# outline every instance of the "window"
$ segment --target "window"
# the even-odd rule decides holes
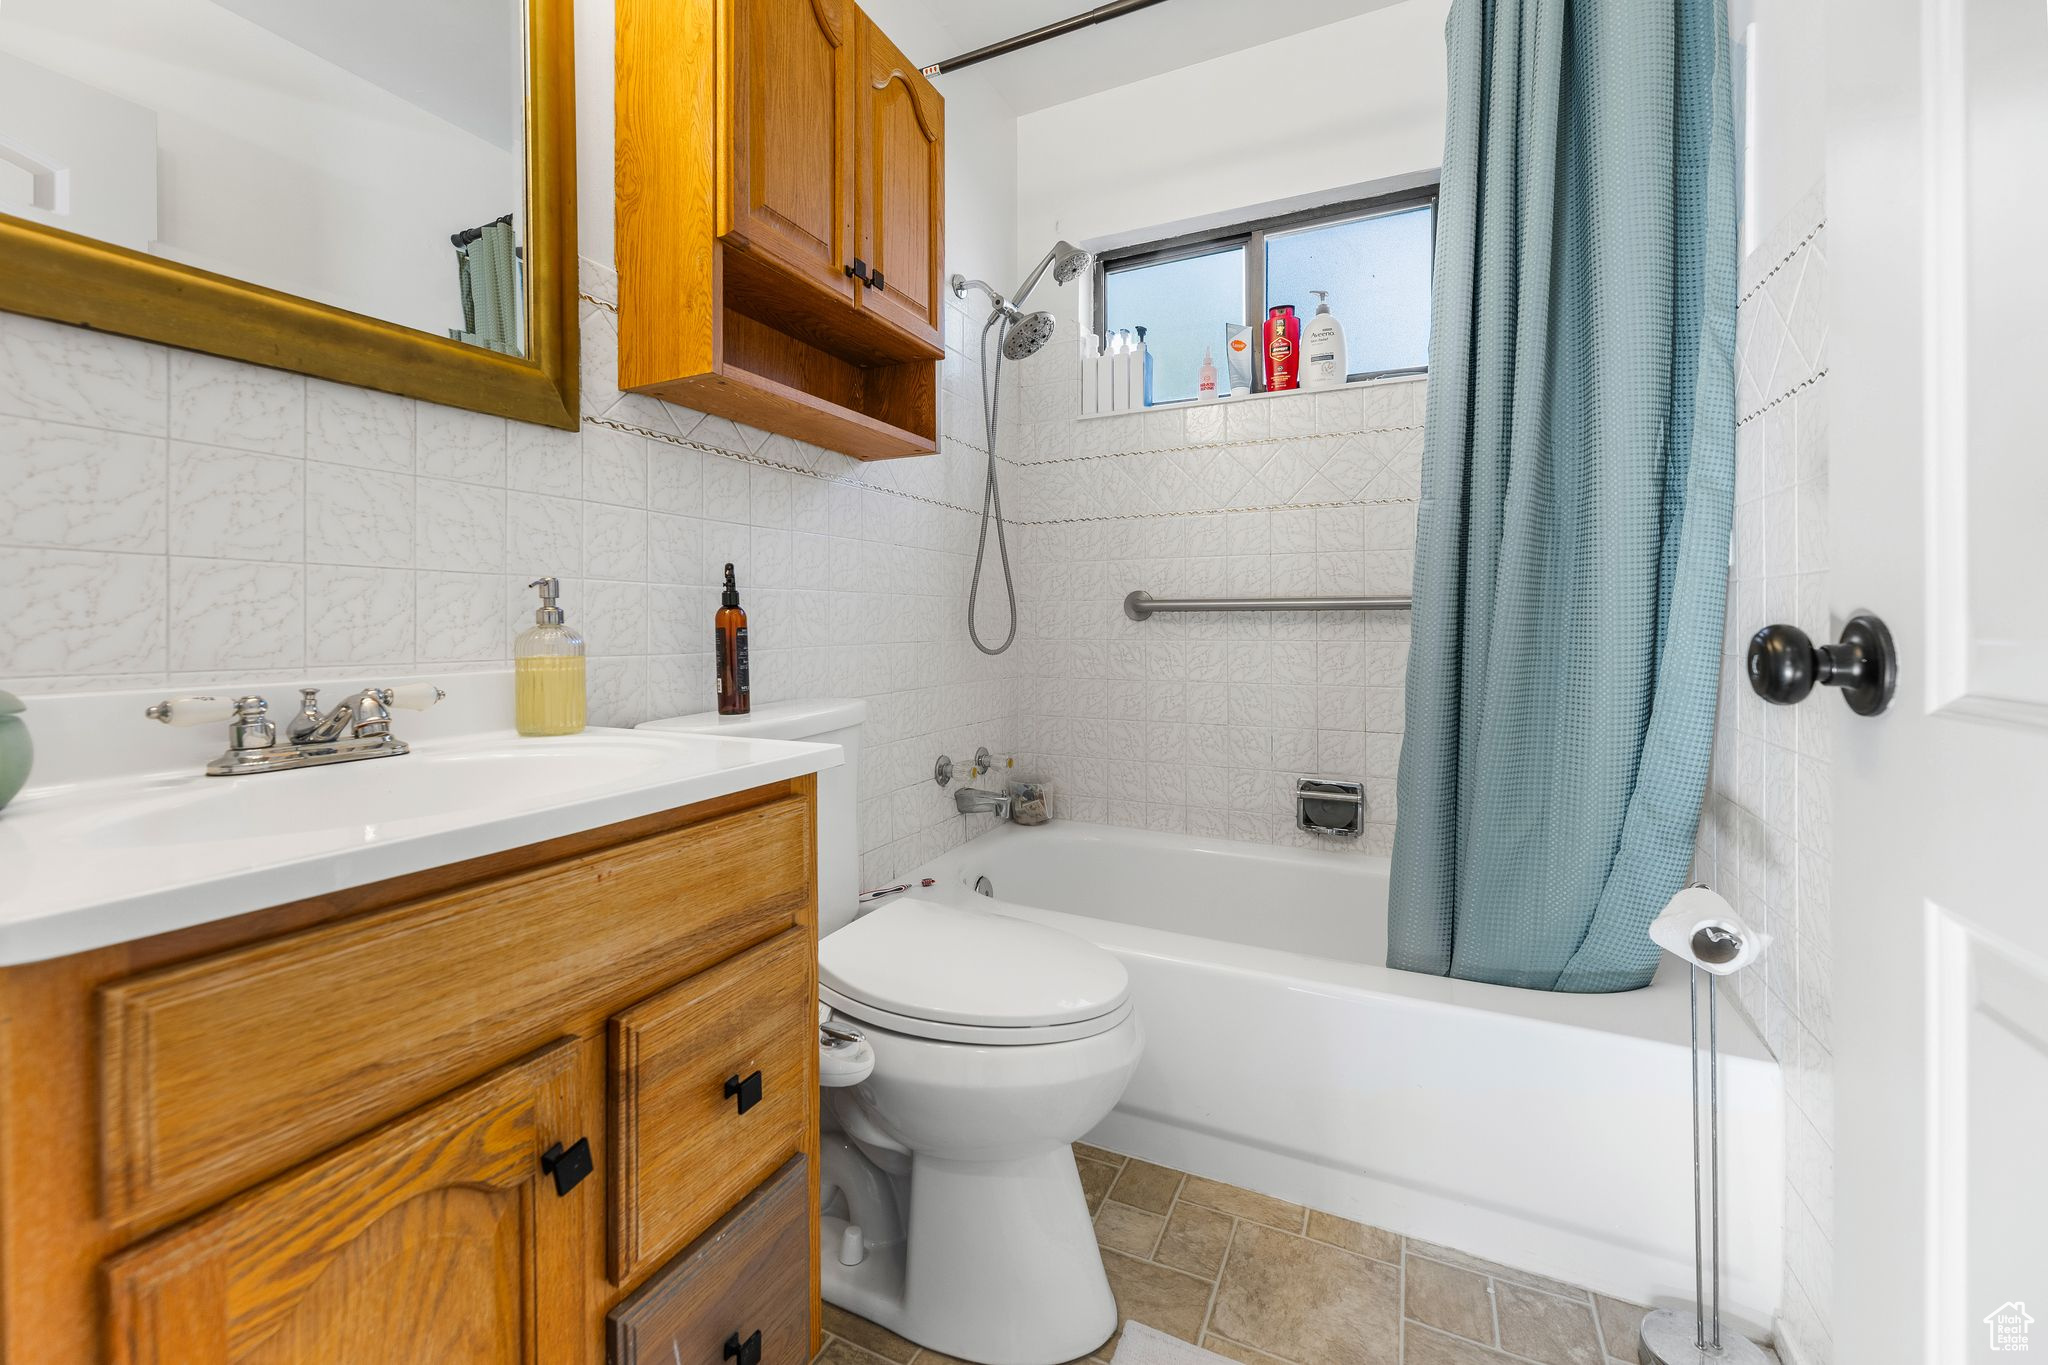
[[[1349,203],[1106,253],[1097,264],[1096,331],[1103,336],[1144,325],[1153,363],[1155,404],[1195,399],[1204,351],[1214,355],[1221,389],[1229,390],[1223,328],[1263,321],[1270,307],[1291,303],[1305,326],[1318,302],[1310,290],[1327,289],[1331,307],[1344,329],[1351,380],[1426,369],[1436,189],[1426,190]]]

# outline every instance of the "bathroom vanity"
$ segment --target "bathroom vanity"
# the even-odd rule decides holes
[[[838,762],[830,747],[597,732],[558,744],[667,744],[651,775],[544,811],[560,834],[353,885],[345,844],[265,871],[273,888],[298,880],[306,895],[115,942],[90,914],[40,915],[57,900],[20,901],[64,850],[66,809],[91,796],[33,790],[0,835],[13,886],[0,907],[0,1144],[0,1359],[11,1365],[211,1365],[215,1362],[596,1362],[808,1359],[817,1343],[815,770]],[[418,744],[411,758],[302,773],[141,783],[190,791],[193,802],[258,796],[277,807],[351,796],[333,780],[377,769],[427,782],[437,755],[491,752],[489,735]],[[222,886],[222,907],[257,893],[230,878],[192,882],[166,854],[161,903],[130,898],[117,920],[193,919],[191,887]],[[457,832],[394,839],[415,862],[478,837],[456,817]],[[124,830],[109,795],[90,829]],[[74,880],[109,887],[75,848]],[[637,807],[662,806],[586,828],[583,821]],[[490,840],[525,837],[501,821]]]

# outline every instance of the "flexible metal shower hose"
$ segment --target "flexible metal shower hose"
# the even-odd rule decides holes
[[[980,348],[982,397],[986,424],[987,472],[979,537],[968,605],[968,630],[973,644],[986,655],[1000,655],[1015,641],[1018,629],[1017,599],[1002,520],[996,456],[1000,376],[1010,319],[1001,309],[993,311],[981,334]],[[975,615],[992,513],[1010,616],[1009,630],[1000,644],[992,647],[983,641],[977,629]],[[988,333],[999,325],[993,371],[987,363]]]

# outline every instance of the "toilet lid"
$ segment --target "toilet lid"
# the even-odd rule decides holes
[[[1123,964],[1109,952],[1078,937],[1044,925],[978,909],[957,908],[906,897],[882,907],[827,936],[820,943],[821,987],[844,1005],[871,1008],[901,1019],[984,1028],[1042,1028],[1072,1024],[1113,1014],[1129,1000],[1129,978]]]

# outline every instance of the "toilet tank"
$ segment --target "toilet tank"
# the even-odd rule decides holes
[[[641,728],[690,731],[742,737],[838,744],[844,752],[844,764],[818,774],[817,803],[819,930],[822,936],[854,920],[859,902],[859,846],[856,826],[862,725],[866,718],[866,703],[859,699],[816,699],[757,703],[748,715],[724,717],[714,711],[642,722]]]

